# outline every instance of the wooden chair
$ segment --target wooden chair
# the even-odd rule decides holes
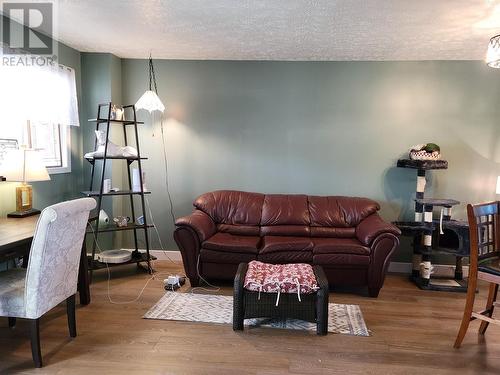
[[[30,325],[32,354],[36,367],[42,367],[42,360],[40,344],[39,321],[44,314],[66,299],[69,331],[71,337],[76,337],[75,296],[77,289],[77,281],[82,244],[90,211],[97,205],[93,198],[83,198],[75,200],[56,204],[46,208],[42,212],[38,221],[31,247],[27,269],[13,269],[0,272],[0,316],[8,317],[9,326],[14,327],[18,318],[28,320]]]
[[[489,323],[500,325],[500,320],[494,319],[492,317],[495,306],[500,306],[500,302],[496,302],[498,287],[500,283],[500,220],[499,209],[500,201],[476,205],[468,205],[467,208],[470,237],[470,259],[468,285],[466,301],[462,322],[454,346],[455,348],[459,348],[467,331],[470,321],[478,319],[482,321],[478,332],[483,335],[488,327]],[[489,292],[485,309],[478,312],[473,311],[475,297],[478,279],[489,283]]]

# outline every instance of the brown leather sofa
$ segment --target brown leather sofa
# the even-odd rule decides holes
[[[195,210],[191,215],[177,219],[174,237],[180,249],[186,273],[192,286],[199,286],[200,276],[208,280],[233,280],[239,263],[255,260],[271,263],[308,263],[322,266],[327,276],[330,285],[368,286],[369,296],[376,297],[383,284],[390,257],[399,244],[400,229],[385,221],[377,214],[379,203],[366,198],[331,196],[317,196],[253,193],[237,191],[214,191],[200,196],[194,202]]]

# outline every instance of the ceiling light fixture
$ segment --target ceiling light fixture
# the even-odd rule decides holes
[[[500,68],[500,33],[499,35],[493,36],[490,40],[488,46],[487,54],[486,59],[486,63],[489,67],[496,68]]]
[[[137,109],[144,109],[150,112],[156,111],[164,112],[165,107],[158,96],[157,92],[158,93],[154,67],[151,55],[150,54],[149,61],[149,88],[138,100],[135,105]]]

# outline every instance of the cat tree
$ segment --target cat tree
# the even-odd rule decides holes
[[[462,257],[469,257],[469,235],[467,222],[451,219],[452,207],[457,205],[461,202],[451,199],[437,199],[424,197],[426,182],[426,172],[432,170],[443,170],[448,168],[448,161],[439,159],[435,160],[423,160],[399,159],[396,167],[417,169],[417,177],[414,221],[398,221],[393,223],[401,229],[403,236],[411,237],[413,241],[412,246],[413,252],[411,280],[421,289],[432,290],[466,292],[467,284],[463,277]],[[440,278],[432,277],[432,258],[435,253],[455,257],[455,267],[454,278]],[[433,213],[435,208],[440,208],[440,219],[434,219]]]

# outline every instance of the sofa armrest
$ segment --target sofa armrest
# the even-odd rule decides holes
[[[216,233],[216,225],[208,215],[201,211],[195,210],[192,214],[176,220],[176,228],[174,232],[174,238],[180,250],[186,275],[189,279],[192,287],[198,286],[200,279],[198,266],[200,253],[201,243]]]
[[[177,219],[175,223],[176,227],[189,227],[196,232],[200,243],[211,237],[216,231],[216,226],[212,219],[205,213],[199,210],[195,210],[192,214]]]
[[[383,284],[390,262],[391,255],[392,255],[399,245],[399,237],[392,233],[385,232],[378,235],[372,243],[371,248],[371,255],[370,265],[368,273],[368,283],[369,293],[371,297],[377,297],[379,291]]]
[[[356,228],[356,235],[358,239],[362,243],[367,246],[371,246],[374,240],[381,234],[388,233],[392,234],[397,237],[401,235],[401,231],[397,227],[392,224],[385,221],[377,214],[373,214],[363,219]]]

